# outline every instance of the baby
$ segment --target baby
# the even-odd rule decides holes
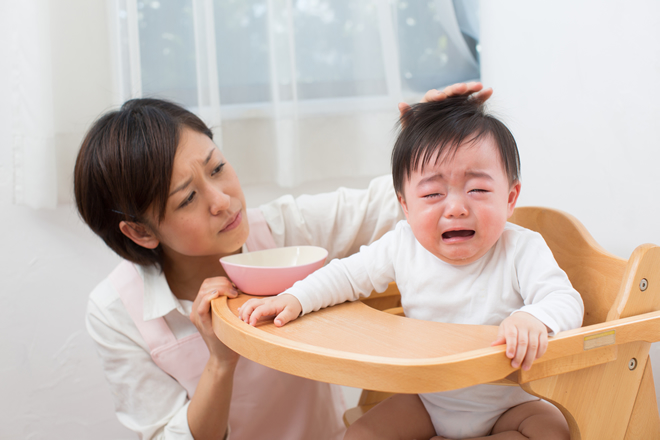
[[[250,300],[240,310],[241,319],[253,325],[263,318],[275,316],[275,325],[281,326],[302,314],[385,290],[389,282],[395,281],[401,293],[401,303],[406,316],[410,318],[466,324],[499,325],[498,335],[492,345],[506,344],[506,354],[514,368],[528,369],[546,351],[548,335],[579,327],[583,317],[583,304],[540,234],[506,222],[513,212],[521,190],[518,150],[513,136],[503,123],[485,112],[483,104],[465,97],[453,97],[444,101],[418,104],[402,116],[402,128],[392,152],[392,172],[395,189],[406,218],[379,240],[347,258],[333,261],[277,297]],[[491,435],[496,438],[569,439],[568,425],[558,409],[515,386],[479,385],[451,391],[414,395],[396,395],[380,403],[351,426],[345,438],[430,438],[473,439]]]

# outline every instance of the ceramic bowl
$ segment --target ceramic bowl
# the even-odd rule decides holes
[[[328,254],[326,249],[314,246],[292,246],[238,254],[224,257],[220,261],[229,278],[242,292],[253,295],[265,296],[278,294],[290,287],[297,281],[302,279],[323,266]]]

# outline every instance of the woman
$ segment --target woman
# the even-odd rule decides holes
[[[75,193],[78,210],[86,223],[125,261],[91,293],[86,325],[97,346],[113,395],[119,421],[145,438],[220,439],[229,435],[232,439],[255,438],[281,439],[342,438],[344,429],[341,419],[343,404],[338,387],[284,374],[239,357],[216,338],[211,327],[210,301],[220,295],[237,296],[236,290],[217,261],[224,255],[279,246],[316,244],[329,250],[328,259],[346,256],[381,236],[402,218],[389,176],[373,180],[366,191],[340,189],[333,193],[294,198],[286,196],[248,212],[237,175],[212,140],[212,133],[196,116],[174,104],[157,100],[129,100],[120,110],[103,115],[88,132],[78,156],[75,171]],[[477,83],[451,85],[441,92],[429,91],[423,100],[439,100],[451,95],[475,93],[475,98],[485,100],[493,93]],[[401,103],[400,112],[408,107]]]

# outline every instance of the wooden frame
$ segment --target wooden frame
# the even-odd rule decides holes
[[[279,328],[269,322],[254,328],[237,319],[237,308],[249,298],[246,294],[232,300],[220,298],[212,302],[215,334],[228,346],[243,356],[272,368],[312,379],[372,390],[364,392],[357,410],[349,410],[345,418],[349,421],[392,392],[405,393],[435,392],[484,383],[513,384],[556,405],[568,419],[572,440],[615,439],[660,439],[660,424],[648,352],[652,342],[660,341],[660,247],[649,245],[638,246],[628,261],[609,254],[600,247],[576,219],[562,212],[543,208],[517,208],[511,221],[541,233],[585,302],[584,326],[550,338],[547,353],[529,371],[513,370],[502,346],[490,347],[498,327],[451,324],[415,320],[380,311],[401,305],[395,284],[382,294],[375,294],[361,302],[345,303],[313,313]]]

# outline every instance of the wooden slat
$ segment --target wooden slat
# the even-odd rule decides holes
[[[660,440],[660,418],[658,412],[656,396],[650,359],[647,358],[645,370],[639,387],[639,391],[637,395],[624,440]]]
[[[529,393],[540,397],[556,405],[564,414],[569,425],[572,440],[601,440],[605,439],[622,440],[626,432],[643,375],[644,367],[643,363],[647,358],[650,344],[642,342],[632,342],[618,346],[618,357],[615,361],[535,381],[522,385],[523,389]],[[629,370],[629,360],[636,357],[641,366],[633,370]]]
[[[648,244],[644,244],[636,248],[630,258],[624,277],[624,281],[606,320],[613,320],[658,310],[660,310],[660,247]],[[640,286],[643,279],[646,281],[644,291]]]

